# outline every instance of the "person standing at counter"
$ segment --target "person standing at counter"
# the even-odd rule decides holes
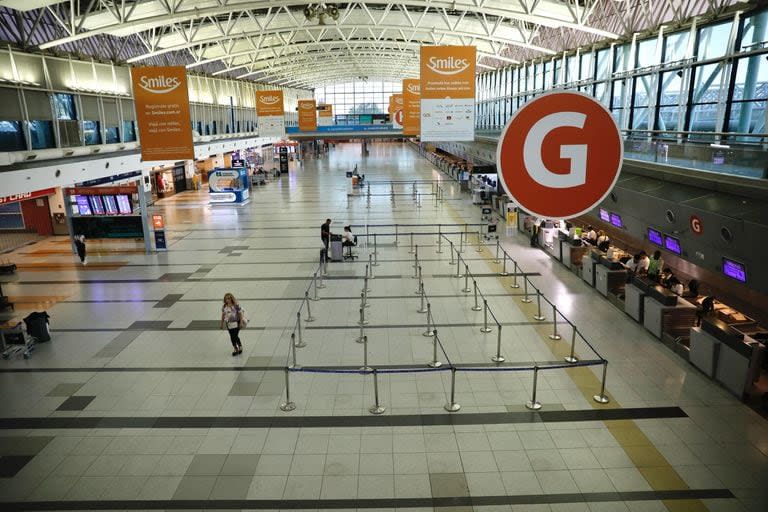
[[[641,251],[637,256],[638,260],[637,261],[636,273],[639,275],[643,275],[647,274],[650,262],[650,261],[645,251]]]
[[[590,244],[595,245],[596,243],[597,238],[597,234],[592,226],[591,225],[587,227],[586,239]]]
[[[660,272],[663,268],[664,261],[661,256],[661,250],[656,250],[653,255],[649,262],[647,273],[649,278],[655,281],[658,281]]]
[[[683,294],[684,290],[683,284],[679,280],[677,277],[673,276],[668,280],[670,290],[677,295],[680,296]]]

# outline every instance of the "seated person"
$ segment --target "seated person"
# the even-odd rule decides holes
[[[668,280],[670,290],[674,293],[681,297],[684,291],[684,287],[677,277],[673,276]]]
[[[691,297],[695,298],[699,296],[699,288],[700,284],[697,279],[691,279],[688,284],[688,292],[683,296]]]
[[[662,271],[660,278],[660,284],[667,288],[671,288],[670,282],[674,275],[669,267],[665,267]]]
[[[351,230],[351,226],[345,226],[343,234],[341,236],[342,240],[342,244],[344,247],[351,246],[356,246],[355,237]]]

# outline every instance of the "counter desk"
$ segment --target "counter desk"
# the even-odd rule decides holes
[[[597,260],[594,259],[592,255],[592,251],[588,251],[587,253],[582,256],[582,279],[586,282],[593,287],[595,286],[595,268],[597,264]]]
[[[602,295],[607,297],[609,293],[618,297],[623,294],[627,279],[628,271],[620,262],[601,257],[599,264],[595,266],[595,287]]]
[[[661,340],[666,335],[674,340],[683,337],[687,338],[690,334],[690,328],[694,326],[696,318],[697,307],[661,286],[657,285],[649,288],[644,300],[643,310],[643,324],[645,328]]]
[[[582,264],[582,259],[589,249],[587,246],[580,242],[580,245],[573,245],[574,240],[560,240],[562,259],[562,263],[571,269],[580,268]]]

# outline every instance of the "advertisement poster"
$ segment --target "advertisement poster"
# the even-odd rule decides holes
[[[216,169],[209,171],[208,177],[209,189],[209,203],[245,203],[249,198],[248,175],[246,169],[242,168],[236,169]]]
[[[285,127],[283,94],[283,90],[273,90],[269,91],[256,91],[257,98],[256,107],[258,119],[258,128],[259,136],[266,137],[281,137],[285,136]]]
[[[186,72],[185,66],[172,67],[143,67],[131,68],[131,76],[142,158],[142,161],[156,161],[194,159],[194,153]]]
[[[312,132],[317,130],[317,108],[315,100],[298,100],[298,118],[299,130],[303,132]]]
[[[333,110],[332,105],[328,104],[321,104],[318,108],[318,126],[328,126],[333,125]]]
[[[390,101],[389,110],[390,120],[393,128],[398,129],[402,128],[403,124],[403,94],[394,94],[390,96]]]
[[[418,79],[403,79],[403,90],[403,134],[409,136],[418,136],[420,133],[420,109],[421,105],[420,82]]]
[[[421,128],[421,141],[474,141],[475,109],[475,76],[476,48],[472,46],[422,46],[420,52]]]

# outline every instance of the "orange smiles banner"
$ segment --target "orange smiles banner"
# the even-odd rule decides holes
[[[132,87],[139,132],[142,161],[180,160],[194,159],[194,154],[186,72],[185,66],[176,66],[172,67],[145,67],[131,68]]]
[[[273,90],[269,91],[256,91],[257,98],[256,107],[258,119],[258,130],[260,136],[273,137],[283,137],[285,134],[285,123],[283,94],[283,90]]]
[[[298,100],[298,115],[299,131],[317,131],[317,108],[315,100]]]
[[[418,136],[420,133],[420,103],[421,99],[420,90],[420,81],[417,79],[405,79],[403,82],[403,135]]]
[[[475,105],[475,76],[476,48],[472,46],[422,46],[420,53],[421,127],[421,141],[465,141],[474,140]]]
[[[390,96],[390,100],[389,113],[391,122],[394,128],[402,128],[403,122],[403,104],[404,106],[403,94],[394,94]]]

